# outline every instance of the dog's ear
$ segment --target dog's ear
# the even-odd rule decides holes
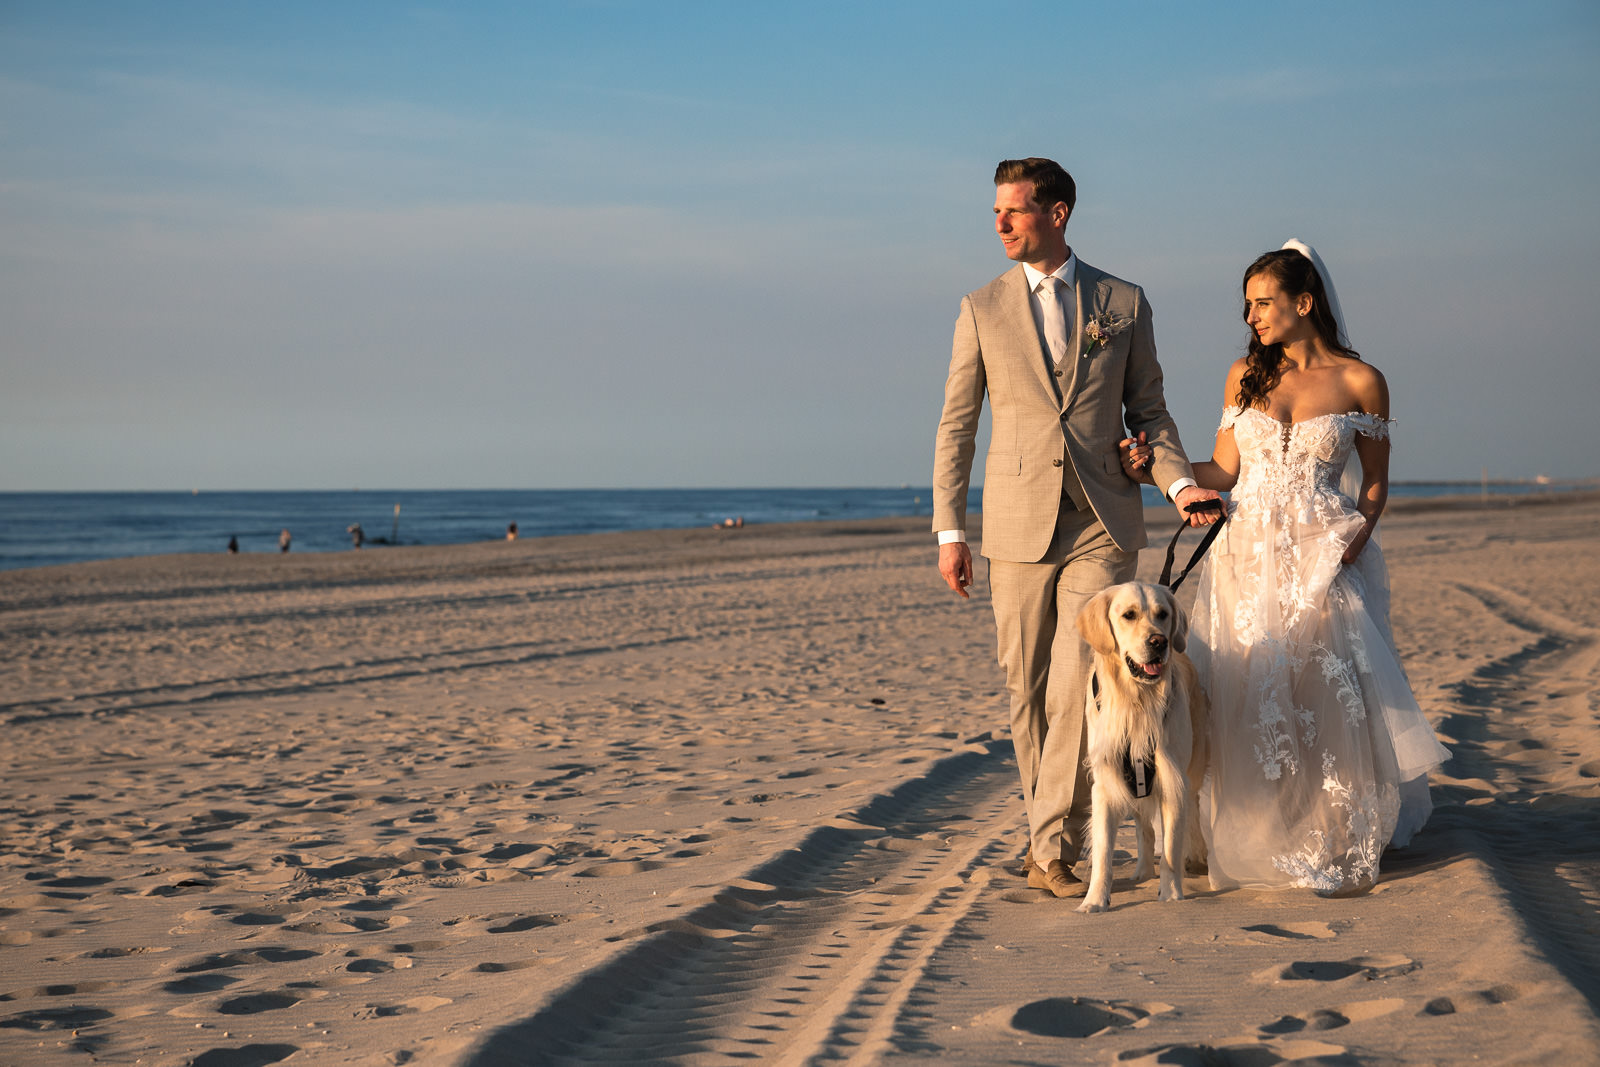
[[[1175,597],[1169,592],[1167,596],[1173,619],[1172,632],[1170,636],[1171,647],[1176,651],[1181,653],[1186,651],[1187,638],[1189,622],[1187,615],[1177,603]]]
[[[1095,595],[1081,610],[1076,621],[1077,629],[1084,640],[1092,649],[1104,655],[1115,656],[1117,649],[1114,635],[1111,628],[1108,614],[1111,590],[1106,589]]]

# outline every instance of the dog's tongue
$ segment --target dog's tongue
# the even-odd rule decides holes
[[[1140,663],[1140,669],[1146,676],[1153,677],[1159,676],[1161,672],[1161,664],[1157,662]]]

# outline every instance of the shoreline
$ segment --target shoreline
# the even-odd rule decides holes
[[[75,568],[114,568],[147,564],[169,575],[181,574],[187,567],[210,573],[218,560],[253,577],[258,570],[272,566],[298,574],[304,561],[395,556],[411,567],[437,566],[458,555],[466,566],[476,567],[495,562],[517,565],[544,549],[563,557],[583,543],[614,549],[619,557],[630,542],[654,546],[661,542],[691,546],[738,538],[799,537],[812,532],[824,537],[853,529],[927,532],[932,537],[929,516],[895,516],[876,518],[829,518],[783,523],[751,523],[739,528],[696,526],[525,536],[509,543],[502,539],[432,544],[371,544],[360,550],[228,553],[221,551],[122,556],[38,566],[0,569],[0,594],[10,576],[52,571],[67,578]],[[1415,498],[1390,496],[1383,519],[1419,512],[1496,510],[1576,505],[1600,500],[1600,490],[1559,489],[1548,492],[1480,496],[1476,494]],[[1175,528],[1177,518],[1168,506],[1150,506],[1145,509],[1147,529]],[[976,541],[981,528],[981,512],[972,512],[971,540]],[[382,565],[374,562],[367,570],[382,571]]]

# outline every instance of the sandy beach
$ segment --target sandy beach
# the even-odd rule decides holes
[[[316,555],[172,556],[0,573],[0,1064],[300,1064],[788,1063],[1587,1064],[1600,1062],[1600,495],[1393,504],[1382,529],[1394,585],[1394,629],[1419,700],[1454,757],[1434,781],[1435,817],[1409,848],[1386,854],[1380,886],[1366,897],[1323,901],[1307,892],[1211,891],[1192,877],[1186,902],[1157,903],[1155,881],[1131,885],[1131,830],[1124,828],[1111,912],[1083,916],[1015,874],[1026,841],[982,568],[973,600],[960,602],[939,581],[925,519],[606,535]],[[1152,512],[1152,543],[1164,543],[1171,519]],[[1149,549],[1141,576],[1159,573],[1160,549]]]

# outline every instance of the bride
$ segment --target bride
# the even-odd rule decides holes
[[[1230,519],[1214,544],[1197,584],[1189,648],[1210,694],[1213,717],[1209,842],[1211,886],[1305,887],[1330,896],[1364,892],[1376,882],[1382,849],[1405,844],[1431,813],[1426,774],[1447,758],[1412,695],[1388,626],[1388,577],[1374,532],[1387,498],[1390,425],[1388,388],[1381,373],[1349,346],[1331,280],[1313,248],[1294,240],[1254,261],[1244,275],[1245,319],[1252,331],[1247,355],[1231,366],[1212,460],[1193,465],[1202,487],[1230,492]],[[1129,477],[1147,482],[1145,445],[1126,439],[1120,452]],[[1360,460],[1359,490],[1342,493],[1339,482],[1352,449]]]

